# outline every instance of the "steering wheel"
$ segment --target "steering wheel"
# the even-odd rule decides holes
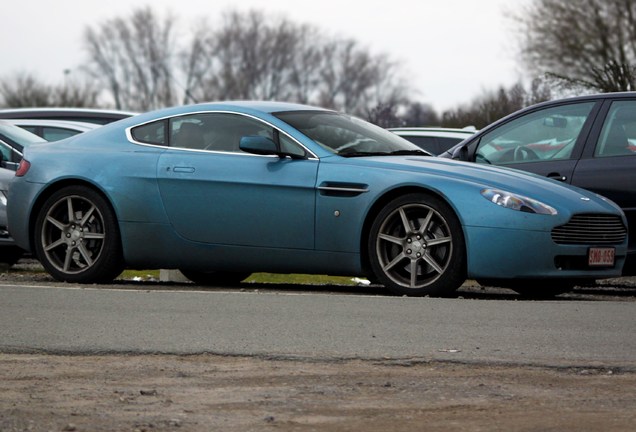
[[[513,156],[513,161],[522,161],[539,160],[540,158],[536,152],[530,148],[526,146],[519,146],[514,149]]]

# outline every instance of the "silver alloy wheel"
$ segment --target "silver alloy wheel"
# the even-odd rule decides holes
[[[41,245],[48,262],[57,270],[66,274],[74,274],[82,272],[91,267],[95,263],[102,253],[106,236],[103,216],[95,204],[84,197],[77,195],[70,195],[60,199],[51,206],[47,212],[41,231]]]
[[[391,281],[405,288],[414,289],[426,287],[434,283],[444,274],[452,260],[453,246],[453,240],[449,224],[441,214],[433,208],[427,205],[419,203],[411,203],[400,206],[386,217],[380,227],[376,240],[376,253],[383,272]]]

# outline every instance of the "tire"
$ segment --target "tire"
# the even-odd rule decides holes
[[[466,280],[466,259],[465,242],[461,225],[453,210],[441,199],[424,194],[407,194],[390,202],[377,216],[372,225],[368,242],[369,261],[376,278],[386,287],[395,294],[413,296],[444,296],[452,293]]]
[[[249,277],[251,273],[212,271],[207,272],[203,271],[188,270],[182,269],[181,272],[184,276],[196,284],[206,286],[232,286],[240,284],[240,282]]]
[[[41,208],[36,221],[34,243],[36,255],[43,266],[54,278],[60,281],[76,283],[108,283],[121,273],[124,267],[120,235],[116,217],[108,202],[93,189],[80,185],[66,187],[54,193],[46,200]]]

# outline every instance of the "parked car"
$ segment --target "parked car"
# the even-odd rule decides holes
[[[0,120],[0,144],[1,166],[4,168],[15,169],[22,157],[24,148],[34,143],[38,143],[47,142],[44,139],[6,121]]]
[[[80,133],[86,132],[101,126],[93,123],[70,121],[39,119],[8,119],[6,121],[30,132],[37,135],[50,142],[56,141],[70,137]]]
[[[101,125],[106,124],[135,115],[137,113],[125,111],[81,108],[17,108],[13,109],[4,109],[0,110],[0,119],[40,119],[57,120],[74,121],[99,124]]]
[[[17,262],[24,252],[21,248],[17,247],[12,237],[10,236],[7,225],[7,198],[10,181],[13,179],[15,170],[22,157],[22,153],[24,148],[32,144],[46,142],[45,140],[29,132],[7,122],[0,120],[0,263],[5,263],[12,265]]]
[[[21,258],[24,253],[22,249],[15,245],[13,238],[9,234],[7,223],[7,198],[9,185],[14,176],[14,171],[2,168],[0,168],[0,263],[5,263],[10,266],[16,263]]]
[[[636,275],[636,92],[601,94],[546,102],[522,110],[496,122],[441,156],[466,161],[511,167],[535,173],[596,192],[616,202],[624,211],[628,221],[630,236],[627,262],[624,268],[624,275]]]
[[[451,148],[462,141],[474,135],[476,129],[472,127],[462,129],[456,128],[411,127],[403,128],[389,128],[388,130],[406,139],[434,155],[438,155]]]
[[[366,275],[400,295],[444,295],[457,289],[467,277],[508,281],[520,292],[568,289],[575,281],[620,276],[627,245],[626,223],[621,209],[596,194],[516,171],[429,157],[418,147],[391,132],[337,112],[301,105],[270,102],[202,103],[138,115],[64,141],[28,147],[9,191],[8,220],[17,245],[34,252],[46,270],[57,280],[80,283],[110,281],[125,268],[176,268],[196,283],[219,284],[239,282],[252,272],[296,272],[339,275]]]

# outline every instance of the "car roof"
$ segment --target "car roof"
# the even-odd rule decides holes
[[[105,124],[132,116],[138,114],[134,112],[113,110],[82,108],[67,108],[47,107],[45,108],[26,108],[4,109],[0,110],[0,118],[9,119],[40,119],[63,120],[80,121],[99,124]]]
[[[95,123],[60,120],[38,119],[5,119],[6,122],[19,126],[34,126],[51,127],[64,128],[84,132],[100,127],[100,125]]]

